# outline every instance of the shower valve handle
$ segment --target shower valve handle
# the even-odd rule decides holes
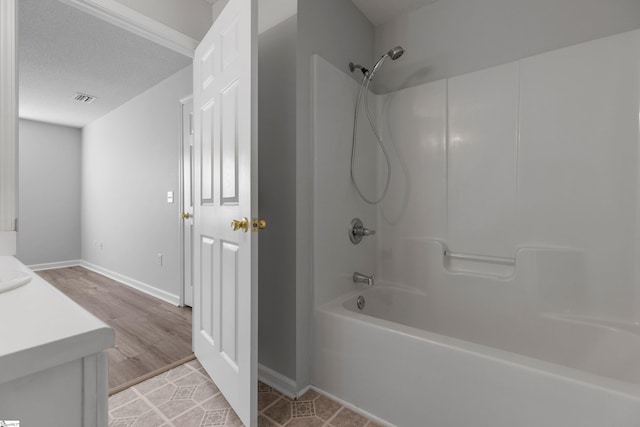
[[[368,236],[376,234],[375,230],[369,229],[364,227],[363,222],[358,218],[354,218],[351,223],[349,229],[349,236],[350,240],[353,244],[357,244],[361,241],[364,236]]]
[[[376,233],[375,230],[368,229],[363,227],[363,228],[354,229],[354,234],[362,236],[368,236],[373,235]]]

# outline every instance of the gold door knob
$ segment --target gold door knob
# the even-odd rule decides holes
[[[186,219],[190,219],[192,217],[190,213],[188,212],[182,212],[181,214],[181,218]]]
[[[249,227],[249,221],[246,217],[241,220],[233,220],[231,224],[231,228],[235,231],[242,229],[245,232],[247,232]]]
[[[252,232],[257,232],[266,228],[267,222],[266,224],[266,220],[262,219],[254,218],[252,220]]]

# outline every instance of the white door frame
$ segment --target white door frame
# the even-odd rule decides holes
[[[180,223],[180,274],[181,280],[180,305],[185,306],[188,302],[186,296],[186,288],[187,284],[185,280],[185,273],[189,263],[193,264],[193,252],[191,252],[189,261],[187,263],[185,257],[185,234],[184,219],[181,218]],[[184,121],[182,124],[182,132],[179,155],[178,157],[179,165],[179,194],[178,198],[179,202],[179,212],[183,212],[185,194],[184,193],[184,146],[185,142],[184,135]],[[193,95],[189,95],[179,101],[181,105],[181,112],[183,118],[184,116],[184,106],[188,103],[193,101]],[[191,168],[192,182],[193,187],[193,163]],[[191,129],[193,132],[193,122],[190,123]]]
[[[17,184],[18,94],[17,32],[17,0],[0,0],[0,7],[0,147],[0,210],[0,255],[16,255],[16,241],[15,218],[17,218]]]

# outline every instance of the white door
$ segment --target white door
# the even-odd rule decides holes
[[[257,426],[257,233],[251,232],[251,221],[257,214],[257,15],[256,0],[230,0],[196,50],[194,60],[195,185],[194,218],[194,352],[245,425]],[[232,221],[237,221],[238,230],[231,230]]]
[[[183,301],[183,304],[187,306],[193,306],[193,263],[192,259],[193,245],[193,216],[194,212],[193,205],[193,166],[194,150],[193,99],[182,101],[182,154],[181,158],[182,170],[182,197],[181,216],[183,221],[182,228]]]

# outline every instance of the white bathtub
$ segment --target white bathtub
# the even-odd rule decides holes
[[[631,324],[625,329],[619,324],[592,322],[581,318],[531,314],[518,316],[485,312],[481,315],[457,312],[453,305],[431,302],[427,294],[392,287],[377,286],[325,304],[315,311],[313,383],[321,389],[397,426],[454,427],[542,427],[560,426],[601,427],[640,427],[640,336]],[[360,311],[356,306],[356,298],[361,295],[365,298],[365,307]]]

